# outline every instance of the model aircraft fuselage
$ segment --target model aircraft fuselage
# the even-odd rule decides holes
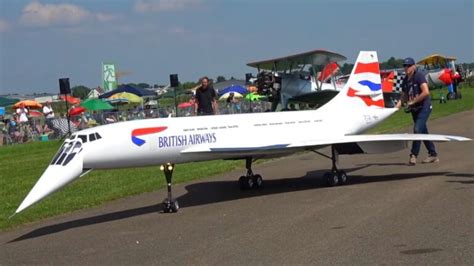
[[[139,120],[106,125],[77,132],[64,144],[68,146],[80,145],[83,149],[83,169],[102,169],[122,167],[133,167],[164,164],[170,162],[177,163],[236,157],[236,154],[217,153],[207,154],[196,154],[185,151],[203,147],[249,147],[283,145],[291,144],[296,139],[302,141],[314,139],[316,135],[320,138],[332,138],[349,134],[356,134],[378,123],[397,110],[395,109],[378,109],[378,112],[369,114],[345,114],[341,116],[336,114],[329,118],[324,112],[316,111],[299,111],[297,115],[292,112],[247,114],[173,118],[166,118]],[[275,152],[274,150],[261,150],[251,155],[265,155]],[[359,125],[347,128],[348,122]],[[373,119],[366,121],[368,115]],[[278,131],[278,137],[274,136]]]
[[[337,154],[374,153],[387,152],[403,149],[409,140],[456,141],[469,140],[463,137],[440,135],[420,134],[358,135],[379,123],[399,109],[393,108],[385,108],[381,84],[379,67],[376,52],[361,52],[350,77],[343,90],[329,102],[316,110],[270,113],[264,113],[152,119],[123,122],[96,127],[77,132],[65,141],[41,177],[17,209],[16,214],[34,204],[92,169],[103,169],[160,165],[165,174],[168,185],[168,197],[163,204],[165,211],[177,211],[178,206],[171,196],[171,178],[174,166],[180,163],[218,159],[246,159],[247,175],[238,180],[241,186],[247,184],[250,189],[253,183],[261,184],[263,178],[259,175],[254,175],[251,169],[251,163],[254,159],[291,153],[300,150],[314,150],[331,145],[333,168],[327,178],[332,185],[346,182],[347,176],[344,171],[337,170]]]

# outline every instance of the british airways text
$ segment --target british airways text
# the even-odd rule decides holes
[[[176,147],[181,146],[201,144],[208,143],[215,143],[217,139],[216,137],[216,133],[207,133],[205,134],[196,134],[182,135],[162,136],[158,137],[158,142],[159,148]]]

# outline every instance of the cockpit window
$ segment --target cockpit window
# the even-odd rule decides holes
[[[70,141],[72,141],[77,138],[81,139],[81,140],[83,144],[89,142],[101,139],[102,137],[96,132],[86,135],[82,135],[78,134],[71,135],[68,139]]]
[[[87,135],[78,135],[78,139],[79,137],[82,141],[82,143],[86,143],[87,141]]]
[[[66,165],[74,158],[76,154],[80,153],[82,150],[82,145],[80,141],[75,141],[71,142],[68,142],[64,143],[62,147],[61,147],[56,155],[53,159],[51,163],[51,165]]]
[[[64,144],[64,148],[63,150],[58,157],[58,160],[53,164],[61,164],[63,161],[67,153],[69,153],[73,145],[73,142],[68,142]]]
[[[73,142],[69,142],[69,144],[68,142],[66,146],[65,144],[65,151],[63,152],[67,153],[70,152],[71,149],[73,145]]]
[[[63,152],[66,145],[67,144],[69,143],[63,143],[63,144],[53,158],[53,161],[52,159],[51,164],[55,164],[59,157],[62,153]]]
[[[87,142],[87,138],[88,136],[88,141],[90,142],[101,139],[101,136],[96,132],[92,133],[88,134],[90,135],[80,135],[77,137],[81,138],[82,142],[83,143]]]
[[[81,148],[81,143],[77,142],[75,142],[74,147],[74,151],[76,151]]]
[[[82,146],[80,142],[76,142],[74,145],[73,149],[72,149],[71,153],[68,154],[63,164],[62,165],[64,166],[68,164],[75,156],[78,153],[82,150],[81,146]]]

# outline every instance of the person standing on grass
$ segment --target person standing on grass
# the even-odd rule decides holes
[[[195,114],[200,116],[205,115],[213,115],[217,113],[217,104],[216,97],[217,95],[213,87],[209,83],[209,78],[204,76],[201,80],[201,86],[196,89],[195,102]]]
[[[52,121],[55,117],[54,111],[51,105],[51,101],[47,101],[45,105],[43,107],[43,113],[45,117],[45,123],[49,129],[51,129],[53,128]]]

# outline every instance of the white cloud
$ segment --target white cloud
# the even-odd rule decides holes
[[[139,0],[135,2],[134,9],[137,12],[142,13],[151,12],[172,11],[181,10],[189,7],[193,7],[197,6],[201,4],[201,0]]]
[[[95,16],[98,21],[101,22],[107,22],[115,20],[119,18],[119,16],[118,15],[102,13],[97,13]]]
[[[169,33],[176,34],[185,34],[186,32],[186,31],[183,27],[175,26],[173,27],[171,27],[168,31]]]
[[[21,24],[28,26],[46,27],[52,25],[76,25],[88,20],[96,20],[100,22],[109,21],[117,17],[114,15],[99,13],[95,14],[92,12],[79,6],[71,4],[43,4],[35,0],[24,7],[20,19]]]
[[[2,32],[6,32],[10,29],[10,25],[7,21],[0,19],[0,33]]]

